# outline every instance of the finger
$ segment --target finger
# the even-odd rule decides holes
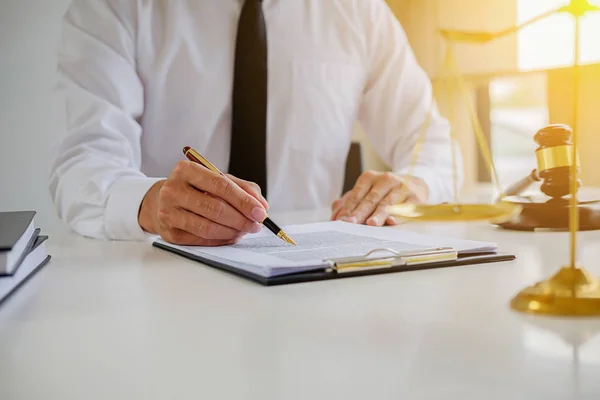
[[[389,216],[386,220],[386,225],[395,226],[399,225],[399,222],[397,218],[393,216]]]
[[[211,240],[198,237],[188,232],[176,229],[167,230],[161,234],[162,239],[170,243],[178,245],[187,246],[199,246],[212,247],[230,245],[235,244],[239,242],[241,238],[239,238],[232,240]]]
[[[411,202],[416,204],[425,203],[429,196],[429,190],[428,186],[422,179],[414,177],[403,177],[402,179],[410,194],[407,200]]]
[[[364,172],[358,179],[353,189],[349,192],[345,202],[337,214],[336,219],[347,219],[352,217],[352,214],[356,207],[363,199],[367,194],[371,188],[375,175],[373,172]]]
[[[261,229],[261,225],[248,219],[236,209],[226,202],[213,196],[205,194],[188,185],[183,185],[177,194],[161,193],[163,198],[167,197],[167,201],[170,201],[173,206],[178,207],[208,219],[219,224],[236,230],[236,231],[248,233],[258,233]],[[168,185],[165,190],[169,189]]]
[[[386,179],[379,179],[372,188],[355,209],[352,214],[357,219],[357,223],[362,224],[370,217],[377,208],[380,203],[394,187],[395,183],[391,182]]]
[[[345,203],[350,194],[350,192],[346,192],[341,198],[337,200],[332,203],[332,220],[335,220],[339,214],[342,207]]]
[[[342,202],[341,200],[337,200],[333,202],[331,207],[332,211],[331,216],[332,220],[336,218],[335,217],[338,211],[341,207]]]
[[[201,191],[205,191],[227,202],[247,218],[253,221],[262,223],[267,216],[267,212],[261,203],[255,198],[245,191],[232,180],[225,176],[211,171],[195,163],[184,161],[179,162],[174,170],[174,174],[188,183],[192,186]]]
[[[212,240],[234,240],[244,233],[234,229],[224,226],[201,216],[179,208],[174,208],[167,210],[158,210],[158,219],[162,226],[168,229],[176,229],[184,231],[201,238]]]
[[[345,202],[345,199],[342,198],[337,200],[332,203],[332,219],[335,219],[342,207]]]
[[[268,211],[269,205],[267,201],[262,194],[261,189],[259,185],[253,182],[247,181],[228,174],[227,176],[235,182],[239,186],[248,193],[257,199]]]
[[[405,186],[398,186],[390,191],[380,202],[370,217],[368,218],[367,223],[368,225],[377,226],[383,226],[386,221],[390,215],[387,209],[389,206],[405,202],[409,195],[410,194]]]

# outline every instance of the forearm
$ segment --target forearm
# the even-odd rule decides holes
[[[58,53],[59,86],[65,96],[67,116],[66,123],[66,136],[60,145],[50,175],[50,192],[61,219],[77,232],[86,236],[109,239],[139,239],[145,237],[137,219],[140,204],[148,190],[160,178],[149,178],[141,172],[141,146],[142,128],[138,121],[144,110],[144,87],[136,71],[134,33],[136,9],[135,2],[115,2],[108,0],[86,1],[73,1],[63,19],[61,40]]]
[[[393,170],[399,175],[405,175],[418,178],[424,182],[428,189],[427,203],[436,204],[454,201],[456,190],[460,191],[464,181],[463,160],[460,148],[455,142],[453,152],[448,123],[440,117],[436,117],[435,123],[429,129],[423,141],[414,145],[408,163],[403,159],[395,159]]]
[[[462,158],[458,149],[453,160],[451,135],[449,123],[438,112],[430,81],[425,71],[420,67],[401,26],[393,14],[383,2],[370,2],[364,7],[370,7],[371,16],[365,21],[366,33],[371,49],[369,59],[373,60],[360,113],[360,120],[374,147],[383,160],[389,165],[398,176],[412,176],[425,182],[429,192],[427,202],[436,203],[451,201],[455,192],[455,180],[459,188],[462,184]]]

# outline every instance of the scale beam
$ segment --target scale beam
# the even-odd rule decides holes
[[[474,31],[448,30],[444,29],[440,31],[442,37],[449,41],[459,43],[485,44],[491,42],[509,35],[514,34],[529,26],[556,14],[566,13],[570,14],[576,18],[578,18],[590,13],[600,11],[600,7],[590,4],[588,0],[572,0],[570,4],[548,11],[518,25],[494,32]]]

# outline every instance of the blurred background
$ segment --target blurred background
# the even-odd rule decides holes
[[[518,32],[486,44],[457,44],[455,48],[456,58],[468,89],[468,97],[476,111],[491,150],[501,183],[505,186],[523,177],[536,167],[534,134],[544,126],[553,123],[573,124],[573,87],[571,67],[574,61],[574,20],[569,14],[558,14],[540,21]],[[490,181],[488,169],[480,156],[467,111],[466,100],[457,90],[448,92],[442,67],[446,46],[439,33],[440,28],[470,31],[497,32],[522,23],[546,12],[568,4],[570,0],[389,0],[388,2],[405,29],[419,61],[431,78],[438,97],[441,111],[450,119],[449,101],[453,102],[455,122],[454,127],[465,157],[467,180],[464,191]],[[589,186],[600,186],[600,176],[596,172],[599,166],[595,149],[600,148],[600,120],[597,109],[600,104],[600,11],[583,18],[581,22],[581,60],[583,64],[579,98],[580,102],[579,136],[583,184]],[[367,143],[364,147],[368,164],[385,168]],[[363,133],[357,128],[356,138],[365,142]],[[590,0],[591,4],[600,5],[600,0]]]
[[[61,230],[47,191],[47,177],[54,150],[64,134],[63,102],[55,90],[55,53],[61,18],[70,0],[1,0],[0,5],[0,107],[0,210],[23,209],[37,209],[39,225],[50,231]],[[572,123],[573,87],[569,67],[573,61],[574,26],[570,15],[557,15],[535,24],[518,33],[484,45],[459,45],[456,49],[456,56],[468,89],[469,98],[476,110],[489,143],[503,184],[516,180],[529,173],[535,166],[533,137],[537,130],[550,123]],[[509,27],[569,1],[565,0],[387,0],[390,6],[402,24],[420,63],[426,69],[437,91],[444,85],[441,69],[445,47],[438,29],[482,30],[497,31]],[[581,53],[584,64],[580,92],[581,109],[580,126],[582,177],[584,184],[600,186],[600,174],[595,173],[598,163],[594,149],[600,148],[600,121],[598,109],[600,102],[600,13],[584,18],[581,28]],[[466,190],[491,180],[486,167],[479,155],[463,97],[457,92],[439,101],[441,110],[448,114],[450,100],[454,104],[456,120],[455,128],[465,157]],[[361,144],[363,168],[387,169],[373,151],[361,130],[357,127],[354,138]],[[592,0],[594,4],[600,5],[600,0]]]

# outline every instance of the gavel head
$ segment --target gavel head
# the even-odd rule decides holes
[[[571,171],[576,165],[573,155],[572,130],[568,125],[556,124],[547,126],[536,133],[534,140],[539,146],[536,150],[537,166],[538,176],[543,182],[541,186],[541,191],[548,196],[555,198],[559,198],[565,196],[570,193]],[[582,185],[579,179],[577,181],[578,188]],[[576,173],[579,174],[579,166],[577,162],[577,169]]]

